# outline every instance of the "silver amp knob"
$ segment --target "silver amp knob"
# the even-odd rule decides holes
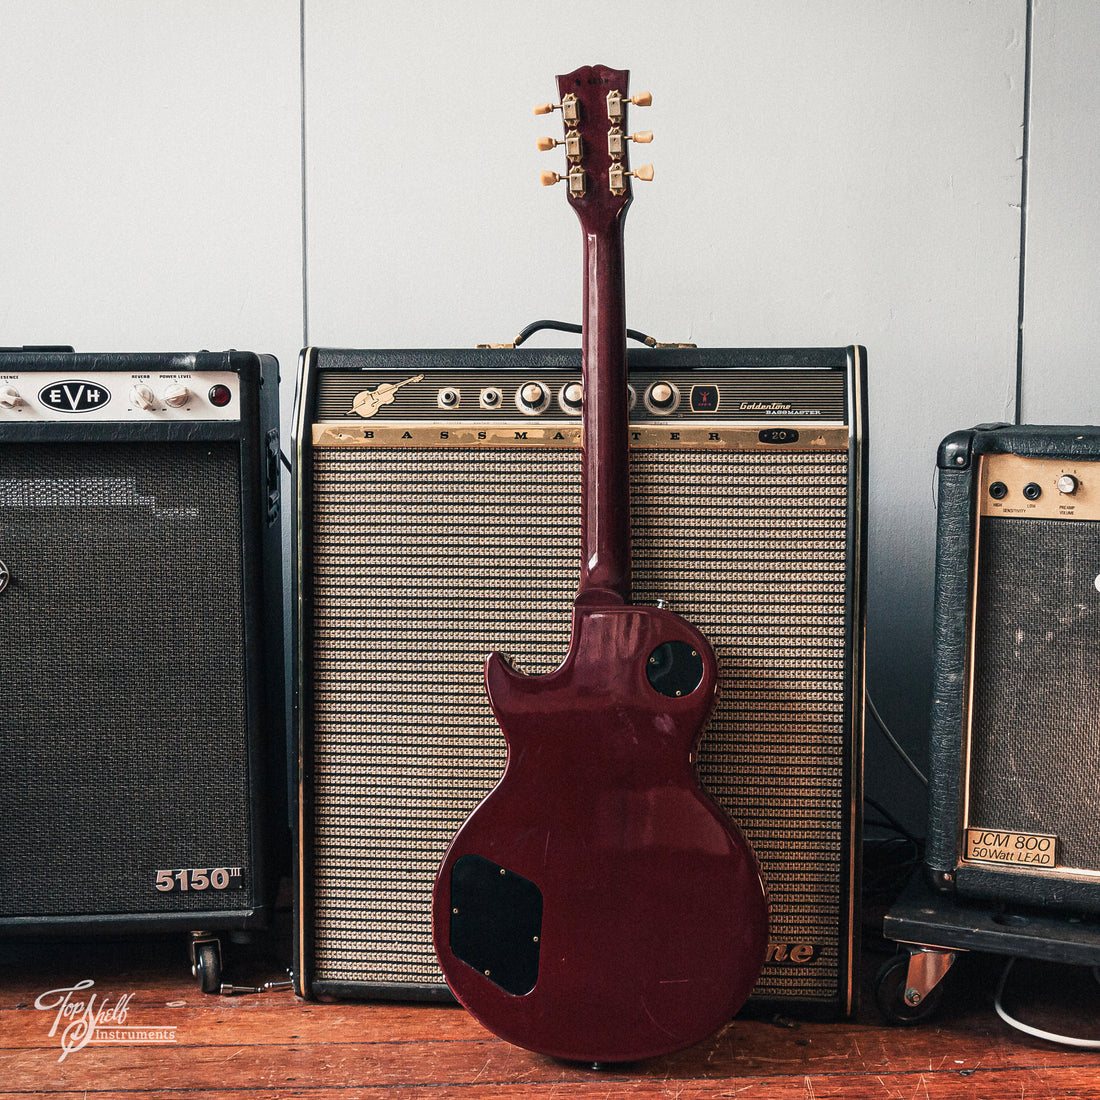
[[[657,381],[648,388],[644,395],[645,405],[650,412],[659,415],[668,415],[676,411],[680,400],[680,393],[675,385],[666,381]]]
[[[559,394],[559,402],[564,411],[574,415],[581,412],[583,403],[583,387],[581,383],[575,381],[565,384]]]
[[[517,407],[524,413],[528,415],[537,415],[546,409],[550,400],[550,392],[542,383],[535,381],[522,384],[517,391],[515,399]]]

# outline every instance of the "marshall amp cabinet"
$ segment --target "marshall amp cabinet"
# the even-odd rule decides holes
[[[1100,427],[986,426],[948,436],[939,448],[934,684],[927,872],[936,887],[972,898],[1100,913],[1100,741]]]
[[[491,649],[509,653],[526,672],[550,672],[565,655],[579,567],[581,358],[577,350],[351,351],[307,349],[303,355],[294,420],[297,717],[299,772],[296,984],[307,997],[448,997],[432,948],[430,906],[434,875],[450,839],[503,771],[505,746],[484,694],[481,666]],[[752,1003],[836,1016],[849,1010],[852,998],[862,749],[862,629],[864,353],[852,347],[816,350],[633,349],[630,353],[634,599],[648,604],[663,599],[711,639],[722,667],[721,699],[700,747],[698,768],[702,782],[745,831],[764,867],[771,895],[771,950]]]
[[[261,923],[269,906],[280,793],[279,760],[286,755],[282,712],[277,363],[246,353],[99,355],[25,351],[0,354],[0,653],[5,688],[0,699],[0,783],[5,809],[0,821],[0,934],[238,929]],[[193,946],[204,987],[217,987],[218,948],[213,933]]]

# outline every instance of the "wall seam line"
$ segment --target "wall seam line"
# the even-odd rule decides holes
[[[1019,274],[1014,422],[1018,425],[1023,422],[1024,333],[1026,292],[1026,260],[1028,205],[1028,183],[1030,160],[1030,137],[1033,49],[1033,12],[1034,0],[1026,1],[1024,67],[1020,209]]]
[[[300,0],[300,187],[301,209],[301,253],[302,309],[302,347],[309,347],[308,226],[306,136],[306,43],[305,38],[306,16],[306,0]]]

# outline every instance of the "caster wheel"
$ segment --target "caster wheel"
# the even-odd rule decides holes
[[[202,941],[194,945],[194,961],[192,969],[194,977],[198,980],[200,988],[203,993],[216,993],[220,991],[222,979],[220,953],[217,942],[211,941]]]
[[[942,999],[943,983],[936,984],[916,1005],[906,1000],[910,955],[901,953],[890,959],[881,967],[874,981],[874,988],[877,1005],[883,1017],[888,1023],[900,1025],[913,1025],[921,1022],[933,1015]]]

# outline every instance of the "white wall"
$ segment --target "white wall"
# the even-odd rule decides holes
[[[1034,21],[1023,337],[1024,357],[1021,392],[1023,422],[1100,424],[1100,386],[1096,383],[1100,336],[1100,53],[1100,5],[1086,0],[1036,0]]]
[[[231,347],[275,353],[291,377],[302,328],[299,11],[296,4],[273,5],[265,0],[181,0],[152,4],[142,0],[0,0],[0,35],[6,60],[0,67],[0,345],[62,343],[84,351],[190,350]]]
[[[714,346],[865,343],[870,361],[871,453],[868,666],[870,690],[904,742],[923,760],[929,693],[936,443],[952,429],[1015,416],[1028,0],[705,0],[535,4],[506,0],[384,0],[209,0],[0,0],[0,149],[1,344],[69,342],[84,350],[154,350],[233,346],[277,354],[284,367],[284,405],[289,411],[297,350],[304,342],[349,346],[459,346],[508,338],[532,318],[580,315],[580,232],[560,190],[539,188],[537,174],[558,158],[535,151],[534,138],[560,125],[530,112],[555,94],[554,75],[594,61],[632,69],[632,88],[653,90],[654,106],[631,121],[654,130],[655,183],[637,187],[626,230],[629,323],[663,338]],[[1100,14],[1091,0],[1034,0],[1034,53],[1023,382],[1025,417],[1098,419],[1100,400],[1088,369],[1097,331],[1099,217],[1090,187],[1100,165],[1100,95],[1094,73]],[[869,729],[869,793],[895,804],[919,827],[924,797]],[[304,121],[306,245],[303,265],[301,133]]]

